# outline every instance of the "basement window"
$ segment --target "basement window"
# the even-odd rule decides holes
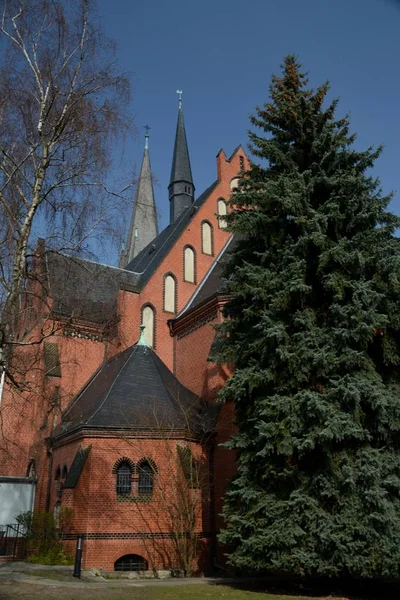
[[[131,554],[120,557],[114,564],[114,571],[148,571],[148,563],[142,556],[134,554]]]

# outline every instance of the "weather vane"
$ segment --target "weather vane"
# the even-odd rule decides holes
[[[182,95],[183,91],[178,89],[177,91],[176,89],[176,93],[179,94],[179,108],[181,108],[182,104]]]

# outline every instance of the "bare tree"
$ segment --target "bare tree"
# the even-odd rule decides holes
[[[13,347],[40,342],[40,337],[53,332],[47,325],[34,340],[30,335],[14,338],[15,323],[21,320],[27,303],[20,300],[26,289],[42,301],[48,294],[45,279],[30,269],[30,259],[35,256],[35,240],[46,226],[47,247],[60,252],[82,253],[94,238],[103,239],[105,231],[110,232],[118,216],[110,210],[120,195],[110,191],[106,175],[114,153],[112,144],[127,127],[124,112],[129,96],[128,80],[119,73],[113,44],[104,36],[91,0],[1,0],[0,41],[3,57],[0,66],[0,379],[0,396],[6,373],[12,377],[8,366]]]

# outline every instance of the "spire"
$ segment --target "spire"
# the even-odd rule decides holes
[[[194,194],[195,188],[193,182],[187,141],[185,129],[182,105],[182,90],[177,90],[179,97],[179,101],[178,116],[173,158],[169,188],[170,212],[170,223],[176,221],[177,219],[187,207],[191,205],[194,200]]]
[[[146,126],[145,142],[145,146],[140,174],[137,186],[130,226],[126,243],[121,253],[120,262],[120,267],[125,268],[139,252],[151,242],[158,234],[158,227],[151,170],[148,146],[149,132],[150,127]]]

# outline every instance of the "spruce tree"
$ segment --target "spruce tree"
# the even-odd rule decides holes
[[[312,90],[295,57],[286,57],[281,77],[272,77],[269,100],[251,118],[250,147],[255,159],[232,199],[229,226],[238,239],[225,273],[230,300],[226,306],[218,360],[235,364],[234,373],[222,391],[221,400],[235,403],[238,432],[228,444],[237,452],[238,470],[225,498],[226,527],[219,538],[230,548],[229,563],[253,571],[327,575],[391,576],[400,574],[400,244],[394,235],[400,220],[387,209],[391,198],[382,194],[379,181],[370,172],[382,149],[356,150],[347,118],[336,118],[337,100],[327,103],[328,83]]]

